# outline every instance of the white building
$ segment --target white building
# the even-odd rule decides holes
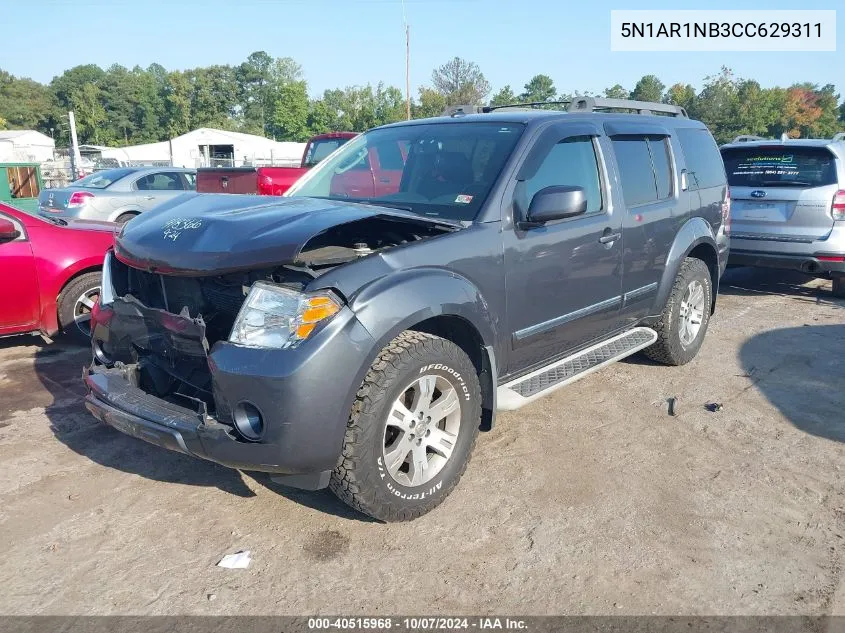
[[[279,142],[259,136],[209,128],[200,128],[167,141],[116,148],[100,148],[102,159],[115,159],[123,164],[162,163],[180,167],[239,166],[260,164],[299,165],[306,143]]]
[[[43,162],[54,158],[55,143],[52,138],[34,130],[1,130],[0,135],[0,161],[7,162]]]

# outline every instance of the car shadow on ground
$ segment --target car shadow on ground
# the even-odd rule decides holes
[[[246,484],[238,471],[157,447],[127,436],[98,422],[84,407],[85,390],[82,380],[83,367],[90,363],[91,353],[89,348],[62,343],[37,349],[35,356],[34,371],[40,385],[32,384],[31,389],[43,388],[52,396],[52,402],[45,405],[45,413],[50,422],[51,429],[58,440],[77,453],[107,468],[158,481],[198,486],[213,486],[239,497],[250,497],[256,495]]]
[[[791,424],[809,434],[845,443],[845,413],[842,408],[845,401],[842,390],[845,367],[845,324],[830,325],[810,325],[766,331],[752,337],[742,345],[738,355],[746,375],[756,389],[766,397]]]
[[[745,267],[729,268],[723,276],[720,283],[719,294],[730,296],[753,296],[769,294],[780,295],[796,299],[842,306],[842,300],[833,297],[830,288],[830,282],[800,273],[796,271]]]
[[[151,480],[197,486],[211,486],[240,497],[252,497],[257,496],[244,480],[241,472],[203,460],[164,449],[125,435],[97,421],[84,406],[85,389],[82,380],[83,367],[90,362],[91,353],[88,347],[61,342],[50,345],[37,338],[34,368],[37,381],[28,380],[21,375],[21,391],[39,390],[40,405],[44,406],[51,429],[58,440],[77,453],[106,468],[137,475]],[[352,520],[371,521],[368,517],[352,509],[326,490],[313,492],[294,489],[271,481],[268,473],[251,472],[245,474],[260,485],[297,503],[325,513]],[[11,353],[11,358],[24,358],[32,354],[30,347],[22,346],[20,354]],[[14,340],[10,343],[0,340],[0,349],[14,346]]]

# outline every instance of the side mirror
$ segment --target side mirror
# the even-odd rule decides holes
[[[532,226],[538,226],[553,221],[584,214],[587,209],[587,197],[584,189],[579,186],[551,186],[538,191],[532,198],[527,215],[527,225]]]
[[[15,240],[21,235],[20,231],[16,229],[14,224],[10,221],[6,219],[0,218],[0,242],[6,242]]]

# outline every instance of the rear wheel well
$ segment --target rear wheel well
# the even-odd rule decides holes
[[[449,340],[458,346],[468,356],[476,370],[481,384],[482,400],[482,419],[481,430],[488,430],[492,428],[494,417],[494,379],[491,360],[486,352],[483,339],[474,326],[468,321],[459,316],[449,315],[443,315],[427,319],[407,329],[424,332]]]
[[[115,223],[123,223],[127,222],[138,215],[141,212],[133,210],[125,211],[120,213],[115,219]]]
[[[718,257],[713,247],[705,243],[701,243],[691,250],[687,256],[693,258],[698,259],[704,262],[709,270],[711,281],[711,285],[713,289],[711,304],[711,314],[715,313],[715,306],[719,279],[718,264]]]

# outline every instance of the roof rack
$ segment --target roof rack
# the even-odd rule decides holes
[[[669,104],[622,99],[590,97],[575,97],[568,106],[568,112],[594,112],[598,110],[611,110],[615,109],[634,110],[639,114],[648,115],[655,113],[663,113],[678,117],[689,118],[686,110],[680,106]]]
[[[522,111],[533,110],[543,106],[556,105],[567,106],[567,112],[590,112],[612,110],[632,110],[644,115],[659,113],[667,114],[678,117],[688,118],[686,110],[682,107],[676,105],[632,100],[589,97],[576,97],[569,101],[556,101],[517,103],[494,106],[462,105],[450,106],[444,111],[443,116],[455,117],[470,114],[486,113],[503,110],[510,111]]]
[[[845,141],[845,132],[841,132],[837,133],[833,136],[832,141],[836,142],[841,141]]]

